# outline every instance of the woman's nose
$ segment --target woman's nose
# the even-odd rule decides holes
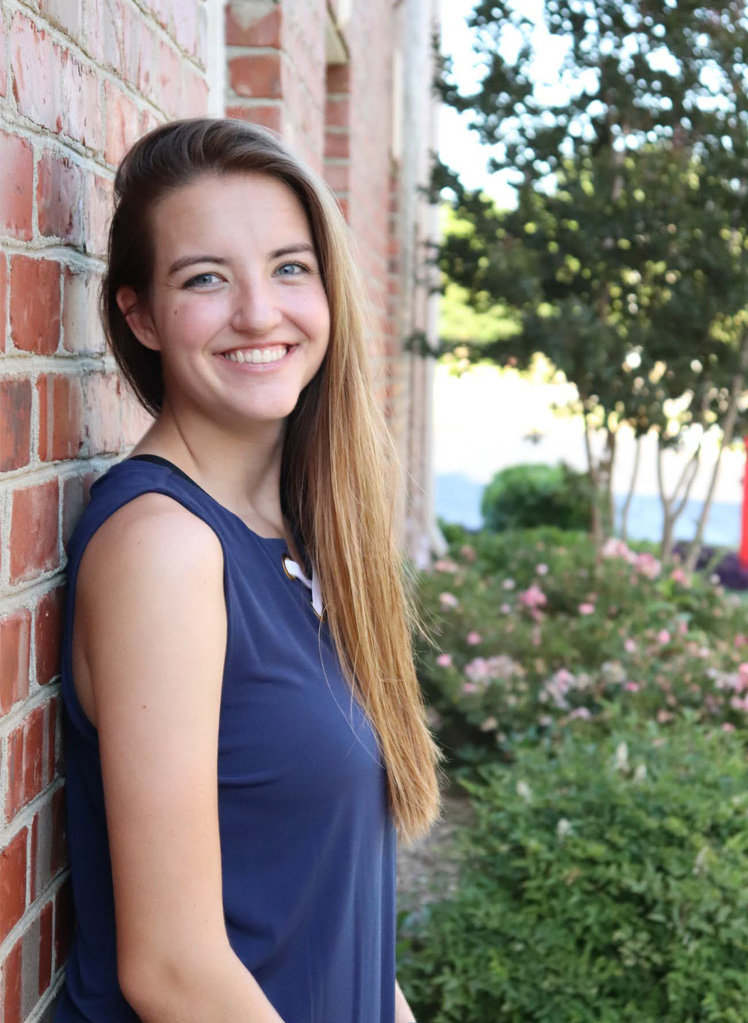
[[[236,330],[250,331],[254,333],[267,333],[282,321],[282,314],[272,282],[254,279],[238,288],[232,323]]]

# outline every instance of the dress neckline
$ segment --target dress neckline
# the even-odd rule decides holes
[[[282,545],[287,548],[288,544],[285,537],[265,537],[253,530],[242,518],[222,504],[176,464],[162,456],[147,453],[128,456],[121,461],[147,461],[167,467],[190,483],[204,494],[215,504],[228,514],[232,516],[244,525],[247,530],[260,541],[271,544]],[[294,531],[294,539],[298,546],[300,538],[297,531]]]

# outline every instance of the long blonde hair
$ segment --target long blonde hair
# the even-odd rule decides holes
[[[164,124],[142,137],[126,154],[114,177],[115,207],[109,234],[108,267],[101,286],[101,315],[117,364],[142,405],[155,416],[163,407],[164,389],[159,353],[139,344],[114,299],[119,287],[130,286],[147,302],[153,273],[154,249],[149,213],[165,194],[206,174],[260,173],[278,178],[298,196],[307,215],[330,308],[331,328],[327,352],[319,371],[303,391],[287,421],[281,468],[281,502],[284,515],[301,536],[322,582],[326,618],[345,676],[372,724],[387,773],[389,801],[400,838],[408,844],[425,835],[440,815],[439,777],[444,756],[431,735],[413,658],[413,634],[424,629],[416,612],[408,566],[398,542],[403,473],[379,403],[375,400],[367,343],[365,292],[351,247],[347,225],[328,186],[287,149],[279,137],[264,128],[234,119],[189,118]]]

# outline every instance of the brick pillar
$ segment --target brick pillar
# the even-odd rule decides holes
[[[318,172],[322,169],[324,133],[325,67],[325,29],[327,12],[325,0],[230,0],[227,6],[226,35],[229,92],[226,99],[227,115],[262,124],[281,133],[298,154]]]
[[[348,218],[351,185],[350,134],[350,68],[348,64],[328,64],[326,72],[324,175],[329,186],[335,193],[344,215]]]
[[[73,920],[65,827],[64,763],[62,759],[59,650],[66,544],[94,479],[138,440],[150,420],[126,394],[97,318],[96,297],[106,246],[114,169],[126,148],[144,132],[163,120],[205,112],[205,23],[213,0],[181,0],[177,3],[120,3],[115,8],[101,0],[58,0],[54,3],[0,4],[0,1019],[7,1023],[50,1019],[71,937]]]

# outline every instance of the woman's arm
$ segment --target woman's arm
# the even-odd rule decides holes
[[[395,1019],[394,1023],[414,1023],[415,1017],[413,1012],[410,1008],[400,988],[399,984],[396,979],[395,1014]]]
[[[76,596],[76,618],[94,695],[114,887],[118,976],[124,994],[144,1023],[203,1023],[222,1020],[280,1023],[284,1022],[231,947],[225,926],[218,816],[217,759],[220,702],[227,627],[223,583],[223,557],[220,542],[208,525],[166,495],[147,492],[114,512],[92,537],[82,558]]]

